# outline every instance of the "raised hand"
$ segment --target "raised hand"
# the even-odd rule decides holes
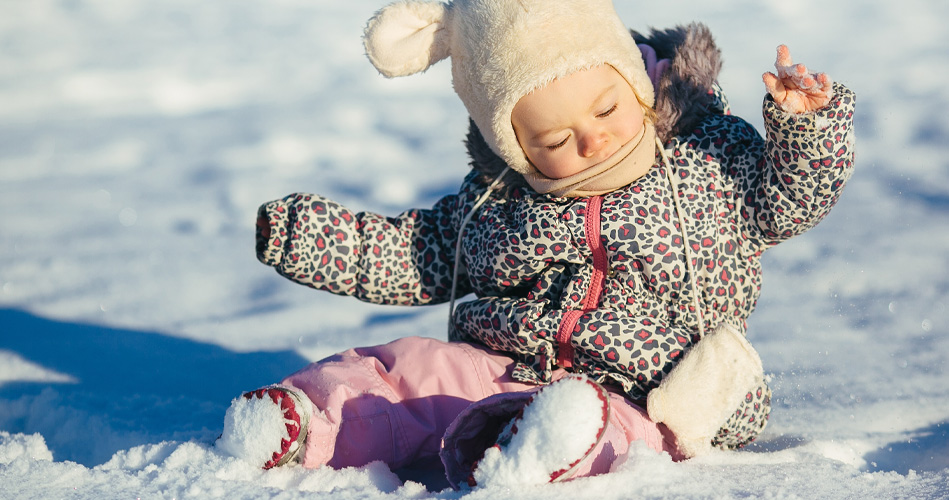
[[[789,49],[786,45],[780,45],[777,49],[777,55],[775,65],[777,74],[769,72],[764,73],[762,78],[767,90],[781,109],[791,113],[803,113],[817,110],[825,106],[830,100],[833,94],[832,89],[832,80],[824,73],[811,74],[804,64],[793,64]]]

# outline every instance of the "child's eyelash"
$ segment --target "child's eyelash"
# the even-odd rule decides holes
[[[614,103],[609,109],[601,113],[597,114],[597,118],[604,118],[609,116],[615,112],[618,107],[618,103]],[[569,136],[563,139],[563,140],[556,144],[546,146],[546,149],[553,151],[558,149],[564,146],[569,139]]]
[[[618,107],[618,104],[613,104],[608,110],[604,112],[597,115],[598,118],[604,118],[609,116],[614,112],[615,112]]]
[[[555,150],[565,145],[569,138],[569,136],[568,136],[558,143],[553,145],[545,146],[549,150]]]

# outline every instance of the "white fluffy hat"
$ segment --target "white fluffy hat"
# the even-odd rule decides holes
[[[367,55],[374,66],[386,77],[404,76],[420,72],[446,57],[451,57],[453,86],[489,146],[516,171],[526,175],[534,171],[519,145],[511,123],[511,111],[521,97],[562,76],[603,64],[610,64],[626,79],[643,102],[652,107],[654,100],[654,91],[638,47],[617,14],[610,0],[455,0],[445,3],[416,0],[402,0],[381,9],[367,24],[364,39]]]

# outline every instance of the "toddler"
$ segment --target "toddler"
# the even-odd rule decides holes
[[[257,257],[289,279],[314,288],[382,304],[417,305],[452,302],[448,342],[427,338],[404,338],[385,345],[353,349],[309,365],[274,386],[247,393],[231,404],[219,447],[268,468],[297,460],[307,467],[346,467],[381,459],[392,468],[417,467],[443,468],[452,486],[554,481],[607,472],[623,461],[635,441],[680,460],[718,448],[739,448],[761,433],[770,411],[770,394],[758,356],[743,335],[761,289],[760,256],[767,249],[816,225],[833,208],[852,169],[852,92],[792,61],[786,46],[779,47],[775,73],[765,74],[764,138],[742,119],[732,115],[717,83],[720,55],[707,29],[699,24],[631,36],[608,0],[454,0],[447,4],[410,0],[388,5],[369,21],[365,37],[368,58],[385,77],[410,75],[450,57],[453,85],[471,117],[467,144],[473,167],[456,194],[443,197],[430,209],[409,211],[392,218],[366,212],[356,213],[315,194],[294,194],[261,206],[257,225]],[[468,294],[474,298],[454,305],[454,297]]]

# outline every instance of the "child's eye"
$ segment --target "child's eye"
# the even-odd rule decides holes
[[[604,118],[609,116],[614,112],[615,112],[618,107],[618,104],[613,104],[609,109],[597,115],[595,115],[599,118]]]
[[[569,138],[569,136],[568,136],[558,143],[553,145],[546,146],[546,149],[551,150],[555,150],[560,148],[565,145]]]

